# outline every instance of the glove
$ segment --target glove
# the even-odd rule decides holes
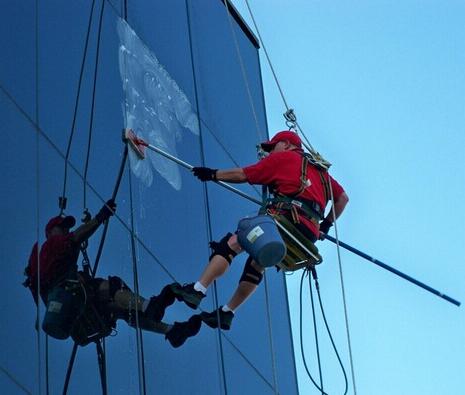
[[[320,232],[326,235],[329,231],[329,230],[332,226],[333,225],[330,221],[325,218],[320,224],[319,227]]]
[[[116,209],[116,204],[114,200],[115,199],[112,199],[108,200],[95,217],[99,223],[102,223],[107,220],[112,216],[113,216]]]
[[[215,181],[217,180],[216,175],[216,173],[218,169],[213,169],[206,167],[193,167],[192,171],[194,175],[195,176],[200,180],[204,182],[207,181]]]

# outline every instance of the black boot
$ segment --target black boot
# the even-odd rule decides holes
[[[166,285],[162,290],[160,294],[151,298],[147,307],[144,313],[146,317],[155,321],[161,321],[164,315],[166,308],[174,303],[175,299],[175,295],[172,290],[170,285]]]
[[[184,322],[175,322],[172,328],[166,333],[165,337],[170,343],[174,348],[180,347],[188,338],[196,335],[199,331],[201,327],[202,321],[199,315],[193,315],[188,321]]]
[[[178,283],[174,283],[170,285],[171,289],[175,296],[178,301],[182,301],[188,306],[193,309],[197,309],[201,301],[205,296],[203,293],[194,289],[194,283],[186,284],[182,286]]]
[[[231,311],[226,312],[222,310],[222,306],[220,308],[209,313],[205,312],[200,313],[201,318],[206,324],[212,328],[218,328],[218,314],[220,319],[220,325],[221,329],[225,330],[229,330],[231,326],[232,321],[234,317],[234,313]]]

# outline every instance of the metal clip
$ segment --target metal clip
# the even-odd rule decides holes
[[[84,208],[82,219],[81,217],[81,222],[84,223],[86,223],[90,221],[92,217],[91,214],[87,208],[85,210]]]
[[[286,121],[286,125],[288,126],[289,130],[296,130],[296,125],[297,123],[296,116],[293,109],[288,109],[283,115]]]

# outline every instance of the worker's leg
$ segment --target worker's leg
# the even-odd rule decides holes
[[[211,242],[210,245],[213,250],[210,260],[203,272],[198,281],[203,287],[208,288],[214,280],[221,276],[226,272],[234,257],[242,251],[242,249],[238,242],[236,234],[229,233],[219,242]]]
[[[230,329],[235,310],[251,296],[257,288],[263,277],[264,268],[261,267],[255,263],[251,257],[249,257],[246,262],[244,269],[237,288],[229,302],[221,308],[210,313],[202,313],[201,316],[204,322],[211,327],[216,328],[218,327],[218,319],[219,317],[221,329]]]
[[[182,286],[177,283],[171,284],[171,288],[178,300],[183,301],[191,308],[196,309],[206,294],[207,289],[211,284],[215,280],[226,272],[233,258],[242,251],[237,239],[237,235],[229,233],[218,242],[211,242],[210,245],[213,251],[208,264],[197,282]]]
[[[130,326],[134,327],[138,326],[143,329],[158,333],[166,333],[171,329],[170,325],[158,322],[154,316],[154,312],[150,310],[150,302],[153,298],[147,300],[141,296],[136,296],[126,284],[118,277],[110,276],[108,280],[101,281],[97,290],[97,299],[100,306],[112,314],[115,318],[125,320]],[[174,294],[171,298],[174,303]]]
[[[247,267],[247,262],[242,276],[241,277],[239,284],[230,300],[226,306],[234,312],[239,306],[243,303],[254,293],[262,279],[263,273],[265,269],[256,264],[255,262],[249,258],[248,262],[249,267]]]

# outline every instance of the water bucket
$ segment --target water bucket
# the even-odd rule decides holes
[[[254,217],[242,219],[239,223],[237,233],[238,237],[238,241],[242,248],[262,267],[270,267],[279,264],[286,254],[286,247],[274,221],[269,215],[259,215]]]
[[[82,311],[84,302],[80,284],[78,283],[70,285],[66,283],[55,287],[49,292],[47,300],[47,307],[42,326],[43,330],[50,336],[57,339],[65,339],[69,337],[73,325],[76,319]]]

